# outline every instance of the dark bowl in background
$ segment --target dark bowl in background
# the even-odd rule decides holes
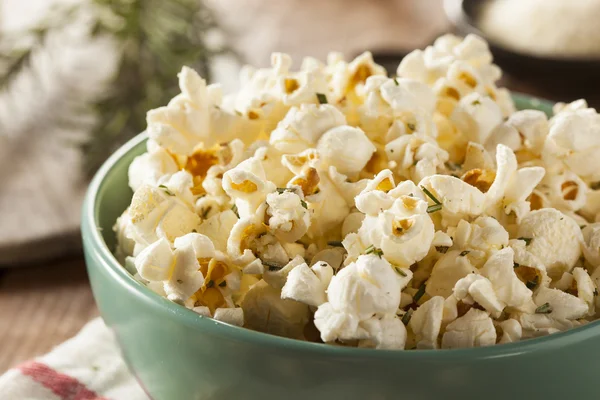
[[[520,79],[532,80],[536,83],[544,83],[548,85],[556,85],[567,90],[570,85],[572,91],[577,91],[584,88],[589,90],[592,84],[600,85],[600,59],[546,57],[525,53],[507,48],[496,43],[478,28],[477,22],[479,13],[483,5],[490,0],[444,0],[444,6],[447,16],[459,34],[466,35],[471,33],[479,35],[488,42],[495,61],[505,72]]]

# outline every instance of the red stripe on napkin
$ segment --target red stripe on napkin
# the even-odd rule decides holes
[[[34,380],[47,388],[57,395],[63,400],[108,400],[99,396],[94,392],[88,389],[76,379],[64,374],[58,372],[44,364],[36,362],[28,362],[18,367],[22,374],[30,377]]]

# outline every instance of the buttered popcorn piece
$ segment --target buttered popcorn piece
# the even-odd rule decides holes
[[[435,228],[427,212],[427,203],[419,198],[408,196],[402,196],[394,200],[389,209],[381,211],[377,216],[366,216],[358,233],[362,242],[382,250],[387,260],[401,267],[408,267],[424,258],[428,252],[435,233]]]
[[[269,206],[267,209],[269,227],[275,236],[286,242],[294,242],[301,238],[307,231],[310,225],[310,215],[305,201],[297,194],[290,190],[283,190],[282,193],[275,192],[267,195],[266,201]]]
[[[339,126],[324,133],[319,140],[317,145],[317,149],[324,162],[337,168],[340,173],[347,175],[355,175],[363,169],[372,156],[376,149],[361,129],[348,126]]]
[[[437,349],[487,346],[538,337],[582,325],[598,317],[600,271],[600,167],[600,116],[582,100],[554,106],[552,118],[537,110],[516,111],[508,90],[495,86],[501,74],[485,41],[473,34],[463,38],[445,34],[425,49],[412,52],[399,64],[396,77],[389,77],[368,51],[347,63],[339,53],[330,53],[325,64],[309,56],[296,70],[289,54],[274,53],[269,68],[242,67],[240,91],[223,96],[219,86],[208,84],[190,68],[184,67],[178,77],[181,92],[163,107],[147,112],[148,151],[131,162],[127,177],[135,195],[115,225],[118,258],[135,279],[157,294],[205,316],[230,324],[296,339],[378,349]]]
[[[313,104],[305,104],[298,108],[293,107],[270,135],[270,144],[282,152],[287,153],[295,154],[307,149],[315,147],[321,136],[326,132],[332,129],[346,124],[346,120],[343,114],[336,108],[328,104],[315,105]]]
[[[315,326],[320,330],[322,341],[329,342],[339,339],[343,340],[362,339],[359,323],[370,318],[374,315],[382,316],[388,314],[395,314],[400,302],[400,293],[402,289],[409,281],[412,274],[409,270],[403,270],[404,276],[397,273],[389,262],[374,254],[360,256],[356,262],[350,264],[337,273],[332,279],[327,289],[327,302],[320,305],[315,314]]]
[[[129,215],[131,219],[131,238],[144,247],[163,237],[172,242],[179,236],[186,234],[197,228],[200,222],[200,217],[192,211],[192,206],[184,201],[165,185],[155,187],[148,185],[143,185],[134,193],[129,210]]]
[[[544,264],[549,275],[560,276],[563,271],[571,271],[581,254],[581,245],[583,241],[581,230],[573,219],[554,209],[543,209],[529,212],[521,221],[518,228],[518,236],[528,240],[527,250],[536,257]]]
[[[435,296],[430,299],[417,308],[413,313],[409,323],[409,325],[416,336],[417,346],[418,349],[435,349],[439,348],[438,341],[438,336],[440,332],[442,322],[444,305],[444,298],[440,296]]]
[[[594,109],[584,109],[567,112],[563,111],[551,119],[549,131],[543,152],[543,156],[547,164],[558,166],[561,162],[572,171],[584,179],[595,181],[600,180],[600,172],[597,167],[600,151],[600,117]]]
[[[304,263],[294,268],[288,273],[286,282],[281,291],[283,299],[290,299],[298,301],[311,306],[316,307],[326,302],[326,289],[330,282],[333,275],[333,270],[326,262],[319,262],[310,268]]]
[[[441,347],[444,349],[461,348],[490,346],[496,343],[497,334],[492,320],[486,312],[473,308],[471,308],[465,315],[448,324],[442,337]]]

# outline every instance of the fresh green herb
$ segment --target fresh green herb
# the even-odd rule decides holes
[[[383,256],[383,251],[380,249],[373,246],[375,245],[371,245],[365,250],[365,254],[370,254],[372,253],[376,255],[380,258]]]
[[[197,233],[197,230],[196,229],[192,229],[192,233]]]
[[[242,113],[240,111],[236,110],[234,110],[234,113],[238,116],[242,116]]]
[[[236,204],[233,204],[232,208],[231,209],[235,214],[239,219],[239,213],[238,208]]]
[[[476,105],[481,105],[481,104],[480,100],[476,99],[477,100],[474,100],[471,104],[475,106]]]
[[[528,289],[533,290],[538,284],[539,278],[540,277],[536,276],[535,277],[533,280],[529,281],[527,281],[526,286]]]
[[[467,250],[463,251],[458,255],[462,257],[465,256],[471,252]]]
[[[165,185],[159,185],[158,187],[164,191],[164,193],[170,196],[175,196],[175,194],[168,189]]]
[[[217,286],[221,287],[225,287],[227,286],[227,282],[225,281],[223,281]]]
[[[437,246],[435,247],[437,252],[444,254],[448,251],[449,247],[450,246]]]
[[[267,266],[269,271],[278,271],[282,269],[283,267],[283,266],[276,264],[264,261],[263,260],[263,264]]]
[[[422,283],[417,292],[414,296],[413,299],[414,303],[416,303],[421,299],[425,292],[426,288],[426,287],[425,283]]]
[[[421,188],[428,198],[429,197],[435,204],[430,206],[427,208],[427,212],[430,213],[436,212],[442,209],[442,205],[440,201],[426,188],[422,186],[421,187]]]
[[[544,304],[536,308],[535,313],[538,314],[549,314],[553,311],[552,308],[549,303],[544,303]]]
[[[307,204],[304,200],[300,200],[300,202],[303,208],[307,209],[308,207],[307,208]]]
[[[590,188],[593,190],[597,190],[600,189],[600,181],[596,182],[594,182],[590,184]]]
[[[206,286],[208,288],[212,288],[214,285],[215,284],[213,280],[209,280],[209,281]]]
[[[408,128],[411,132],[414,132],[416,129],[416,125],[413,123],[408,123],[406,124]]]
[[[399,86],[399,82],[398,82],[397,78],[394,78],[393,80],[396,86]]]
[[[401,320],[404,325],[407,326],[410,321],[410,320],[412,316],[413,310],[412,308],[408,310],[407,310],[405,314],[402,316]]]
[[[177,283],[179,284],[183,284],[183,280],[179,279],[177,279]]]
[[[328,102],[326,95],[322,93],[316,93],[317,98],[320,104],[327,104]]]
[[[517,268],[521,265],[515,262],[513,264],[513,268]]]
[[[519,237],[518,240],[522,240],[525,241],[527,247],[531,242],[532,240],[532,238],[520,237]]]
[[[442,208],[442,204],[433,204],[435,205],[428,206],[426,211],[428,212],[426,213],[433,213],[441,210]]]
[[[207,208],[203,210],[202,214],[202,218],[205,219],[206,219],[208,215],[212,208],[212,206],[208,206]]]
[[[294,190],[291,188],[276,188],[276,191],[280,194],[284,193],[285,192],[291,192]]]
[[[343,243],[340,241],[330,241],[327,243],[329,246],[338,247],[343,247]]]
[[[414,160],[413,162],[413,166],[416,166],[417,165],[419,160]]]
[[[393,267],[396,272],[397,273],[403,277],[407,277],[407,274],[399,267]]]
[[[587,226],[588,225],[583,225],[579,227],[581,228],[580,229],[582,230],[586,228]]]

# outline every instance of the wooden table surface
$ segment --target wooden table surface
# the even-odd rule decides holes
[[[53,261],[36,265],[0,270],[0,374],[12,366],[30,358],[46,353],[58,344],[71,337],[88,321],[98,314],[87,276],[83,256],[80,255],[70,259]]]

